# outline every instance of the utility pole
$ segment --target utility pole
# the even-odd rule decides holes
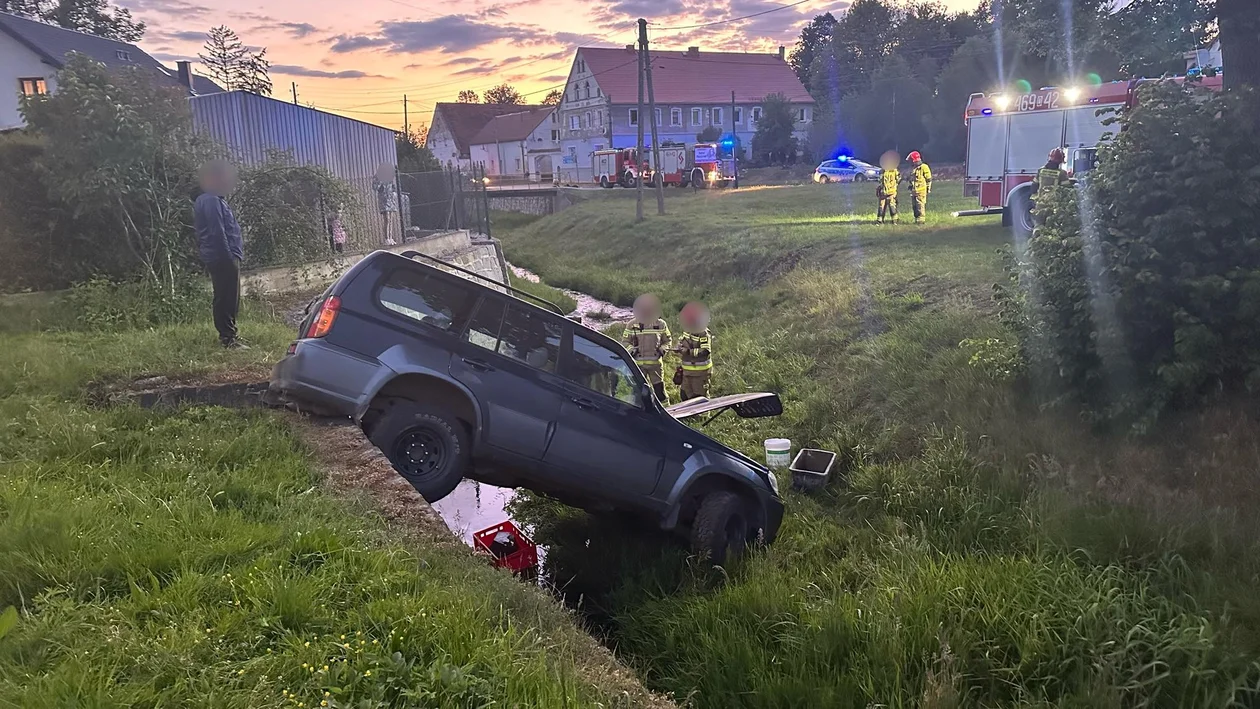
[[[733,176],[734,180],[733,185],[734,190],[739,188],[739,178],[738,159],[736,155],[736,149],[739,144],[736,128],[735,111],[735,91],[732,89],[731,96],[732,153]]]
[[[291,82],[292,98],[294,106],[298,104],[297,90],[295,82]]]
[[[648,112],[651,122],[651,135],[653,154],[652,164],[658,210],[658,215],[665,215],[665,208],[663,184],[663,176],[660,172],[662,167],[659,146],[658,126],[656,120],[656,107],[652,81],[651,60],[646,37],[646,20],[641,20],[640,34],[647,89],[649,108]]]
[[[646,19],[639,18],[639,30],[638,73],[637,134],[636,168],[638,173],[636,180],[636,223],[642,222],[644,218],[643,211],[643,200],[642,157],[644,153],[644,101],[645,97],[644,54],[644,48],[646,44]]]
[[[410,137],[409,127],[408,112],[408,101],[407,96],[405,93],[403,98],[404,108],[404,134]]]

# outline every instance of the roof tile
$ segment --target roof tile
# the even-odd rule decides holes
[[[651,50],[654,97],[658,104],[683,103],[723,103],[731,101],[731,92],[735,91],[735,101],[742,103],[760,102],[767,94],[782,93],[790,102],[813,103],[812,99],[791,68],[777,53],[768,54],[718,52],[698,52],[694,54],[675,50]],[[605,95],[609,96],[612,103],[625,104],[636,102],[638,89],[635,51],[630,49],[581,47],[578,51]]]

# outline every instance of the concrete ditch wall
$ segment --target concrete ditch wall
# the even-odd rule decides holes
[[[507,283],[507,268],[499,241],[464,230],[453,230],[433,234],[395,246],[382,246],[380,249],[400,254],[406,251],[417,251],[446,261],[503,284]],[[295,265],[249,270],[242,272],[242,285],[245,292],[254,294],[282,292],[320,287],[335,279],[371,252],[337,255],[326,260]]]
[[[556,206],[557,196],[554,190],[530,195],[511,195],[495,196],[492,192],[488,196],[489,210],[514,212],[540,216],[546,216],[559,211]]]

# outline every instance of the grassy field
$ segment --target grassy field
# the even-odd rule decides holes
[[[603,707],[654,704],[640,687],[599,660],[592,640],[544,593],[492,569],[457,543],[401,536],[361,500],[337,497],[324,488],[310,452],[297,442],[286,415],[202,407],[160,412],[129,406],[93,407],[84,393],[90,382],[124,381],[143,375],[218,377],[266,370],[290,339],[290,328],[261,318],[258,307],[244,317],[244,334],[255,346],[246,353],[218,349],[209,323],[109,333],[49,332],[7,333],[0,354],[0,599],[0,706],[26,709],[71,707]]]
[[[647,289],[662,295],[671,321],[684,300],[701,297],[713,310],[717,393],[769,388],[783,394],[786,415],[775,421],[720,420],[713,433],[753,454],[773,434],[841,453],[845,480],[819,495],[788,494],[789,513],[777,544],[716,576],[691,569],[678,550],[637,532],[538,502],[523,506],[551,546],[550,569],[617,648],[641,667],[651,685],[702,707],[951,707],[955,706],[1184,707],[1255,706],[1260,700],[1260,552],[1256,545],[1256,412],[1245,405],[1185,416],[1148,441],[1097,437],[1069,414],[1033,407],[1007,369],[1014,341],[996,319],[990,286],[1002,276],[997,251],[1008,237],[995,219],[956,220],[948,212],[968,206],[957,183],[936,186],[928,225],[875,226],[870,187],[803,186],[670,194],[668,213],[635,226],[630,195],[596,193],[567,212],[497,230],[510,259],[557,285],[625,304]]]

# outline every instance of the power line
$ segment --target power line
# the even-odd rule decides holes
[[[725,19],[706,23],[681,26],[665,27],[653,28],[658,31],[666,31],[692,29],[708,27],[735,22],[764,15],[798,6],[813,0],[798,0],[797,2],[738,17]]]

